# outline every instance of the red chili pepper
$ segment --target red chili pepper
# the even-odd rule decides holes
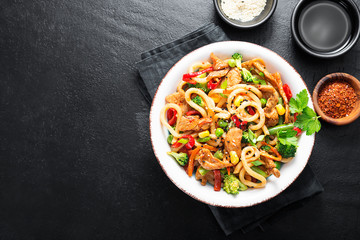
[[[167,113],[167,117],[169,125],[172,126],[176,123],[177,118],[176,113],[177,115],[177,111],[173,108],[169,108],[171,109],[168,109]]]
[[[294,123],[297,119],[298,113],[295,113],[294,116]]]
[[[253,107],[249,106],[246,108],[249,114],[251,115],[255,115],[255,111],[254,111]]]
[[[213,78],[213,79],[210,80],[207,85],[209,89],[210,89],[212,90],[217,88],[220,82],[219,78],[218,80],[217,80]]]
[[[186,112],[187,117],[188,116],[193,115],[201,115],[200,112],[199,112],[195,110],[193,110]]]
[[[300,128],[296,127],[294,127],[293,130],[295,130],[297,132],[296,136],[300,136],[302,132],[302,130]]]
[[[189,73],[183,75],[183,78],[184,82],[186,78],[187,79],[201,75],[204,73],[211,71],[213,71],[213,69],[214,68],[210,67],[208,68],[207,68],[201,71]]]
[[[192,148],[195,144],[195,139],[190,135],[183,135],[182,137],[172,145],[172,148],[177,148],[181,146],[181,142],[180,144],[179,141],[181,139],[186,139],[186,138],[188,139],[188,143],[185,144],[186,149],[192,149]]]
[[[221,174],[219,169],[215,169],[217,170],[213,170],[214,176],[214,191],[220,191],[221,189]]]
[[[283,89],[288,100],[290,100],[291,96],[292,98],[292,93],[289,86],[286,84],[284,84],[283,87]]]
[[[231,118],[231,120],[235,123],[236,127],[241,128],[243,130],[245,130],[246,129],[247,121],[240,121],[236,115],[233,115]]]
[[[195,80],[189,78],[186,78],[182,80],[186,82],[187,82],[194,85],[197,83]]]

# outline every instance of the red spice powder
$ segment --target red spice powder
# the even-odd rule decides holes
[[[346,81],[334,80],[336,81],[331,81],[325,84],[320,91],[318,95],[318,101],[320,109],[325,113],[325,115],[329,116],[333,118],[342,118],[348,116],[352,111],[354,109],[357,98],[354,88]]]

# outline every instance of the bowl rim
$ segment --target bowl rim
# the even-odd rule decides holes
[[[340,126],[349,124],[355,121],[360,115],[360,107],[357,108],[352,111],[356,111],[355,112],[353,116],[336,119],[326,115],[321,109],[318,103],[318,94],[321,89],[322,86],[328,82],[333,80],[339,78],[346,81],[351,85],[354,87],[355,84],[360,90],[360,83],[358,79],[351,75],[347,73],[340,72],[336,72],[336,73],[327,74],[326,76],[322,77],[316,85],[314,89],[312,98],[313,98],[314,107],[316,111],[321,117],[323,120],[329,123]],[[359,97],[356,102],[360,101]]]
[[[222,13],[221,9],[220,9],[221,7],[218,2],[218,0],[213,0],[215,7],[217,12],[224,21],[229,24],[240,29],[249,29],[254,28],[268,21],[275,11],[278,1],[279,0],[273,0],[273,3],[269,12],[265,17],[265,18],[260,21],[255,23],[251,25],[248,25],[246,26],[234,23],[231,21],[229,19],[226,15]]]
[[[310,93],[308,87],[303,79],[296,69],[285,59],[275,52],[265,47],[253,43],[242,41],[220,41],[222,42],[217,42],[205,45],[199,48],[193,50],[185,55],[173,65],[162,79],[156,91],[152,101],[150,110],[149,119],[149,126],[150,138],[153,151],[156,158],[163,171],[173,184],[179,189],[189,196],[198,201],[209,205],[217,207],[232,208],[244,208],[254,206],[263,203],[272,199],[279,195],[284,191],[292,184],[293,184],[303,171],[308,163],[312,153],[315,143],[316,137],[316,133],[313,134],[313,143],[310,148],[309,155],[305,161],[299,173],[295,176],[293,180],[291,181],[282,189],[276,194],[270,197],[265,198],[261,201],[246,205],[247,206],[234,206],[211,203],[199,198],[193,194],[184,189],[172,179],[161,162],[155,150],[155,144],[153,140],[152,131],[152,124],[153,122],[152,117],[152,113],[154,110],[154,103],[159,90],[160,85],[162,84],[164,80],[172,69],[184,58],[189,55],[198,50],[215,44],[235,42],[238,43],[244,43],[254,45],[257,47],[265,49],[275,54],[288,64],[299,77],[303,83],[308,93]]]
[[[334,58],[342,55],[346,53],[352,49],[359,39],[360,33],[360,14],[359,7],[355,4],[353,0],[340,0],[348,3],[352,8],[356,14],[357,18],[358,24],[355,35],[353,35],[347,45],[343,46],[343,48],[339,50],[335,50],[327,53],[327,52],[322,53],[312,49],[304,44],[301,40],[298,34],[297,29],[297,24],[296,19],[301,12],[300,10],[305,6],[313,2],[314,1],[308,0],[300,0],[296,5],[292,13],[291,20],[291,32],[293,37],[295,41],[302,50],[313,56],[321,58],[328,59]],[[329,0],[335,2],[337,1]]]

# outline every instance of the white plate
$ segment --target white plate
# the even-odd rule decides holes
[[[295,158],[290,162],[282,166],[280,179],[272,176],[267,179],[267,183],[265,187],[260,189],[250,189],[243,191],[236,195],[231,195],[222,190],[219,192],[215,192],[212,185],[208,184],[204,187],[193,177],[189,178],[183,168],[179,166],[175,160],[165,153],[171,150],[167,142],[168,131],[160,122],[160,112],[165,103],[165,97],[170,94],[176,91],[176,87],[185,72],[186,73],[190,65],[195,62],[208,60],[211,52],[221,58],[230,57],[233,53],[237,52],[243,55],[245,61],[253,58],[260,57],[265,61],[267,69],[272,73],[276,72],[280,73],[284,84],[288,84],[294,96],[302,90],[307,88],[301,77],[291,65],[276,53],[268,49],[252,43],[237,41],[227,41],[210,44],[193,51],[184,57],[172,67],[163,79],[159,86],[152,103],[150,114],[150,131],[152,144],[155,155],[161,167],[172,182],[179,188],[187,194],[200,201],[214,206],[229,207],[248,207],[268,200],[279,194],[289,186],[299,175],[306,165],[311,154],[315,139],[314,135],[310,136],[302,134],[299,140],[299,146]],[[309,106],[313,109],[313,104],[309,93]]]

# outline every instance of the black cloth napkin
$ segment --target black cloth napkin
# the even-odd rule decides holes
[[[259,226],[267,220],[271,216],[278,211],[291,204],[309,197],[324,190],[320,183],[316,178],[309,165],[307,165],[304,170],[293,184],[280,194],[268,201],[251,207],[243,208],[225,208],[209,206],[217,221],[227,236],[236,230],[241,229],[245,233]],[[140,90],[149,103],[150,103],[162,79],[171,67],[186,54],[202,46],[215,42],[230,40],[221,28],[213,24],[208,24],[189,34],[180,39],[141,54],[141,61],[135,64],[141,77],[138,82]]]

